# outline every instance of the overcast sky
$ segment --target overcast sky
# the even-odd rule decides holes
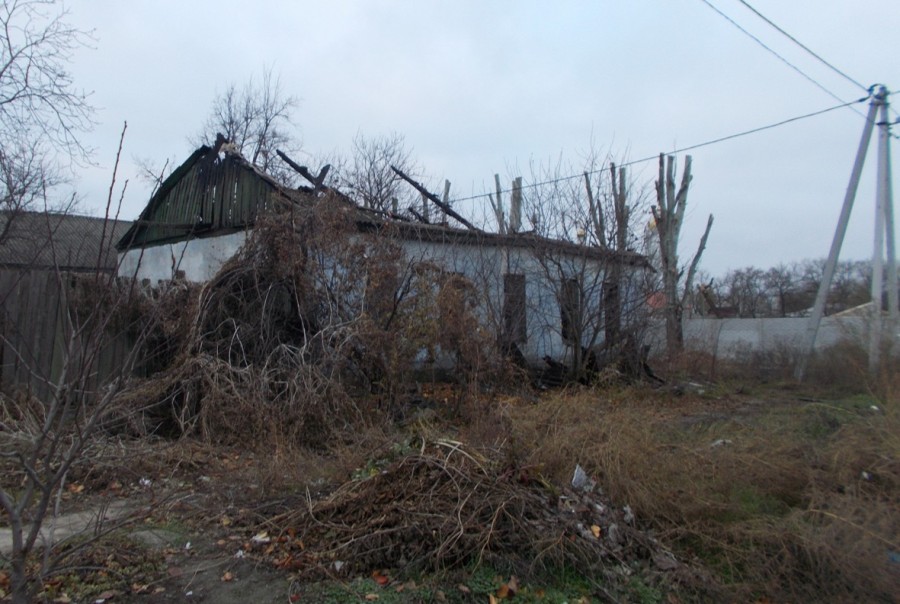
[[[560,1],[549,2],[427,1],[229,1],[69,0],[70,22],[94,33],[95,44],[71,57],[76,84],[92,92],[99,125],[88,137],[98,166],[80,172],[77,184],[88,210],[100,214],[123,121],[129,122],[120,177],[131,179],[122,215],[134,219],[148,201],[149,185],[136,179],[136,159],[184,161],[192,150],[186,139],[199,131],[215,96],[233,82],[240,85],[270,67],[279,75],[285,92],[300,99],[295,119],[306,163],[333,151],[348,151],[355,134],[401,133],[434,184],[450,179],[452,197],[466,197],[493,189],[494,172],[507,181],[518,172],[529,182],[529,164],[563,158],[577,167],[591,146],[625,160],[640,159],[834,106],[839,103],[737,29],[700,0]],[[694,151],[694,179],[683,236],[682,257],[693,251],[710,212],[716,219],[702,267],[714,275],[745,265],[764,267],[827,254],[865,120],[847,108]],[[900,89],[900,8],[896,0],[748,0],[751,5],[832,64],[865,86],[879,82]],[[800,49],[736,0],[708,0],[843,101],[860,98],[865,93]],[[842,258],[870,257],[874,228],[874,138]],[[652,161],[631,167],[639,183],[652,183],[656,166]]]

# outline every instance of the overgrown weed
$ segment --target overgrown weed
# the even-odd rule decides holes
[[[893,393],[872,408],[856,399],[758,406],[753,413],[710,414],[708,421],[693,421],[699,408],[701,417],[710,405],[690,395],[678,398],[638,388],[609,393],[583,390],[552,394],[538,404],[510,409],[516,447],[529,463],[541,464],[546,475],[556,481],[569,480],[576,463],[587,469],[614,500],[632,506],[640,522],[655,529],[664,542],[674,545],[684,557],[695,558],[715,571],[728,599],[738,600],[763,596],[794,601],[889,601],[900,589],[900,571],[890,557],[900,550],[900,527],[895,510],[900,507],[900,403]]]

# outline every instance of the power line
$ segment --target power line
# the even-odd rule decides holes
[[[871,93],[865,97],[813,112],[793,117],[777,122],[680,148],[668,152],[674,154],[693,150],[768,130],[827,113],[866,101],[871,97]],[[539,182],[525,184],[520,188],[527,189],[583,178],[585,174],[592,175],[604,171],[606,167],[598,169]],[[451,199],[451,203],[456,203],[489,197],[495,193],[493,191],[465,197]],[[627,167],[658,159],[658,154],[616,165],[620,167]],[[513,190],[509,189],[501,189],[499,193],[508,193]]]
[[[867,90],[867,87],[858,80],[854,79],[845,72],[839,69],[831,63],[802,43],[796,38],[764,15],[745,0],[738,0],[739,2],[765,22],[797,45],[820,62],[839,75],[862,90]],[[890,111],[900,119],[900,113],[899,113],[891,107]]]
[[[786,65],[821,90],[837,101],[844,102],[844,100],[784,57],[742,26],[729,16],[714,5],[708,0],[700,0],[707,6],[729,22],[735,27],[777,58]],[[854,109],[861,117],[865,116]],[[863,90],[868,90],[863,85]]]
[[[842,77],[863,90],[867,90],[867,87],[838,68],[813,51],[793,36],[764,15],[745,0],[737,0],[743,5],[772,27],[785,36],[823,64]]]

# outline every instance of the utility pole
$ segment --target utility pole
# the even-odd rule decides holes
[[[818,332],[824,313],[826,300],[834,275],[840,251],[846,231],[876,119],[880,109],[881,119],[877,124],[879,128],[879,149],[876,226],[873,260],[873,313],[870,327],[869,352],[869,369],[873,372],[878,366],[881,337],[881,301],[884,243],[887,238],[888,264],[888,278],[891,300],[891,316],[892,330],[897,324],[897,282],[890,175],[888,100],[888,90],[882,85],[870,103],[862,135],[829,254],[812,313],[807,324],[805,343],[795,371],[795,379],[803,380],[809,360],[813,353]]]

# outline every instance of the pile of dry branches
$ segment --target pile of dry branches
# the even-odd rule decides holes
[[[597,489],[555,491],[531,470],[510,466],[483,456],[452,440],[423,444],[418,451],[400,458],[375,476],[348,482],[321,501],[309,501],[307,509],[294,510],[271,519],[264,524],[275,542],[265,547],[277,565],[311,575],[364,572],[374,569],[403,569],[409,571],[446,570],[484,563],[525,576],[541,576],[568,569],[598,580],[620,580],[638,565],[660,571],[688,571],[648,535],[637,528],[630,510],[616,507]]]

